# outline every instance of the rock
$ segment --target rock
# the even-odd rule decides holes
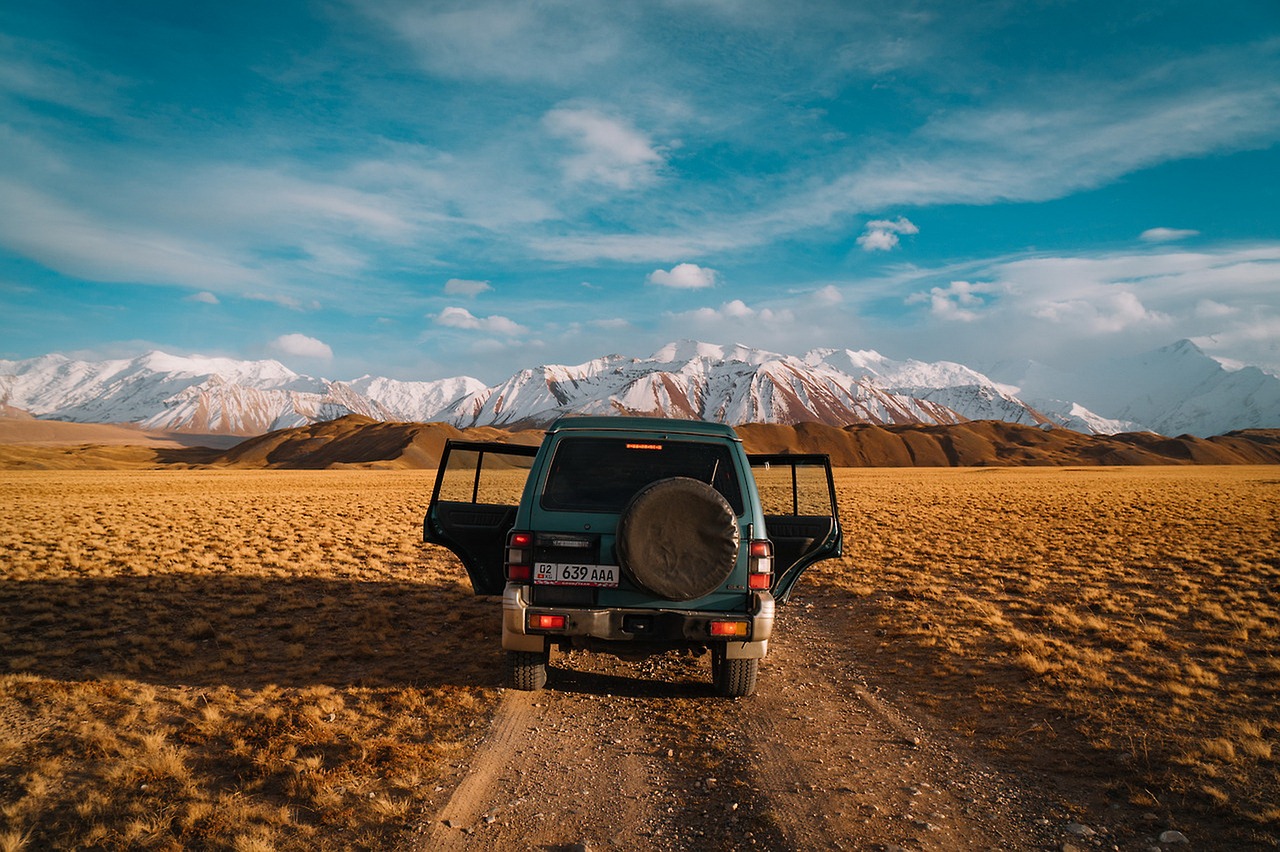
[[[1097,833],[1089,826],[1078,823],[1071,823],[1066,826],[1067,831],[1079,837],[1092,837]]]
[[[1191,841],[1182,833],[1175,830],[1171,830],[1161,833],[1159,839],[1160,843],[1174,845],[1189,845]]]

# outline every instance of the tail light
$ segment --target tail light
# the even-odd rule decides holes
[[[771,541],[764,539],[751,539],[749,547],[748,572],[748,588],[752,590],[766,590],[770,588],[772,583],[773,561],[773,547]]]
[[[509,581],[527,583],[532,581],[533,549],[534,537],[532,533],[521,531],[513,531],[508,535],[506,553],[506,575]]]

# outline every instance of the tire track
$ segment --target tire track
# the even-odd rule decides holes
[[[718,699],[711,690],[709,660],[667,655],[635,663],[593,654],[553,655],[547,690],[533,693],[505,689],[487,735],[467,762],[455,789],[424,830],[415,849],[576,849],[639,848],[656,850],[913,848],[1051,848],[1012,781],[951,750],[944,741],[873,695],[858,678],[856,662],[822,621],[829,614],[798,606],[788,608],[780,635],[763,664],[757,695],[737,700]]]

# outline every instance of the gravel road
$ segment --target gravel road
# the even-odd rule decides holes
[[[505,690],[490,729],[476,751],[459,760],[453,782],[440,785],[416,847],[422,850],[737,849],[1063,849],[1065,819],[1048,819],[1050,807],[1026,780],[1002,775],[877,697],[863,682],[868,662],[853,659],[848,646],[823,628],[837,615],[822,602],[785,607],[754,696],[731,701],[712,695],[708,660],[669,655],[632,663],[586,652],[553,657],[548,690],[533,693]]]

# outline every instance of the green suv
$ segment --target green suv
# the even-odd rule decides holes
[[[538,690],[545,684],[550,648],[578,648],[630,658],[677,649],[711,654],[713,681],[719,694],[738,697],[753,692],[759,660],[766,655],[774,624],[775,604],[785,603],[801,573],[814,562],[841,555],[842,542],[829,459],[824,455],[747,455],[732,427],[695,421],[621,417],[563,417],[553,424],[538,447],[488,442],[450,441],[445,448],[424,525],[424,541],[446,546],[460,558],[478,595],[503,595],[502,641],[512,687]]]

